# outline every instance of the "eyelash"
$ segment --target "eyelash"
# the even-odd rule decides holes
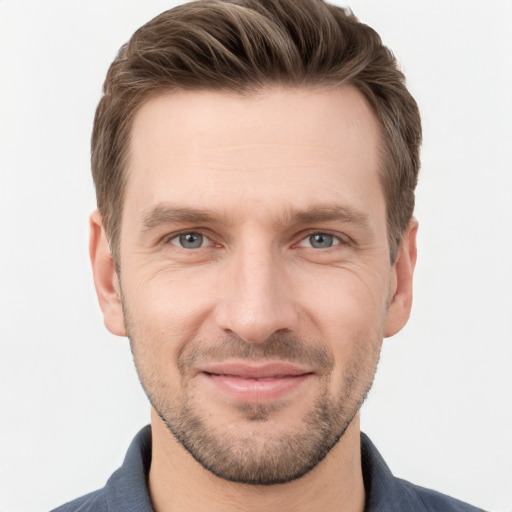
[[[172,234],[162,241],[166,244],[171,244],[180,249],[188,251],[192,250],[205,248],[215,244],[211,237],[198,230],[190,230]],[[346,237],[331,233],[328,231],[317,231],[310,231],[301,235],[301,237],[298,243],[294,244],[294,247],[305,247],[302,244],[312,237],[316,235],[331,237],[335,243],[328,247],[307,247],[324,251],[342,245],[347,245],[349,242]],[[198,235],[210,242],[207,246],[203,246],[187,248],[182,246],[172,241],[176,240],[185,235]]]
[[[300,242],[294,245],[298,246],[302,246],[302,244],[315,235],[320,236],[328,237],[332,237],[333,241],[333,245],[323,248],[308,247],[310,248],[327,250],[341,245],[345,245],[348,243],[347,239],[339,235],[331,233],[327,231],[311,231],[301,238]]]
[[[198,230],[191,230],[189,231],[184,231],[177,233],[171,235],[165,239],[164,238],[164,243],[174,245],[180,249],[186,250],[190,250],[194,249],[205,248],[202,246],[195,248],[188,248],[178,245],[178,243],[173,243],[173,240],[179,240],[180,237],[187,235],[194,235],[202,237],[206,240],[210,242],[210,246],[213,242],[211,237]]]

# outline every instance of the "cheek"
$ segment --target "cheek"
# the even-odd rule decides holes
[[[347,268],[331,268],[326,272],[318,272],[316,276],[304,275],[300,294],[303,298],[303,306],[308,313],[313,323],[326,334],[328,339],[338,338],[347,341],[353,334],[366,332],[375,334],[377,328],[379,332],[384,320],[389,290],[389,275],[385,272],[379,272],[366,268]]]
[[[211,307],[212,297],[207,291],[207,280],[182,272],[175,272],[167,270],[154,270],[146,267],[143,272],[130,269],[131,273],[127,271],[126,275],[134,275],[138,277],[128,282],[123,282],[123,295],[127,317],[127,322],[130,334],[139,344],[142,340],[145,345],[150,346],[155,354],[166,359],[172,358],[189,341],[197,337],[208,311]]]
[[[372,376],[378,358],[382,342],[388,292],[385,280],[375,274],[371,280],[371,273],[360,274],[355,272],[341,271],[333,274],[327,279],[317,279],[315,287],[310,287],[309,304],[304,310],[316,337],[331,351],[335,362],[335,373],[334,386],[346,385],[345,381],[355,374]]]

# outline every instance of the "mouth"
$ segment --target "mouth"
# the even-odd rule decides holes
[[[286,362],[275,362],[262,364],[228,363],[213,364],[202,368],[199,373],[216,392],[233,398],[238,401],[257,403],[272,401],[283,398],[294,392],[308,380],[313,377],[314,373],[311,369]]]

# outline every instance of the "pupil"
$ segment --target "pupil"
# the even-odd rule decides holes
[[[188,233],[180,236],[180,243],[182,247],[191,249],[192,248],[198,248],[202,246],[203,239],[202,235],[195,233]]]
[[[324,234],[318,233],[320,234],[315,234],[310,237],[310,241],[312,246],[316,248],[328,248],[332,246],[333,242],[333,237],[332,235]]]

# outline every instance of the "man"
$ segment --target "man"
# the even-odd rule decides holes
[[[90,251],[96,289],[107,328],[114,334],[129,337],[139,377],[152,406],[151,424],[136,436],[121,467],[104,488],[56,509],[60,511],[295,510],[327,511],[478,510],[457,500],[394,478],[370,440],[360,433],[358,412],[372,384],[383,338],[396,334],[406,323],[411,309],[417,226],[413,213],[421,134],[419,113],[393,57],[373,31],[344,10],[316,0],[206,1],[168,10],[138,30],[111,65],[96,115],[92,140],[92,165],[99,209],[91,217]]]

